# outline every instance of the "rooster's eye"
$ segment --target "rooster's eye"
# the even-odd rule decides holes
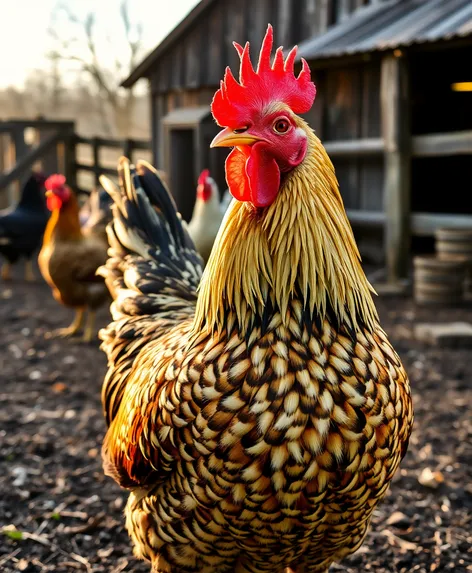
[[[278,119],[274,124],[273,128],[276,133],[282,134],[286,133],[289,129],[290,127],[290,123],[285,119]]]

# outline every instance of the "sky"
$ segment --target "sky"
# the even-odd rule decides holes
[[[28,75],[37,70],[47,69],[50,63],[46,57],[47,53],[55,47],[55,43],[48,32],[49,26],[55,26],[61,37],[71,37],[76,35],[77,31],[60,10],[60,5],[66,5],[69,10],[82,19],[90,10],[96,13],[96,31],[99,38],[100,58],[110,60],[110,66],[115,57],[126,59],[126,52],[123,44],[119,8],[121,0],[0,0],[0,89],[9,86],[22,87]],[[144,56],[155,47],[200,0],[129,0],[132,21],[141,22],[143,29]],[[86,55],[86,48],[77,43],[80,55]]]

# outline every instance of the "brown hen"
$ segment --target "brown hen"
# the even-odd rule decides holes
[[[42,276],[52,289],[54,298],[60,303],[75,310],[75,319],[69,327],[57,330],[54,334],[62,336],[69,336],[77,333],[82,327],[85,311],[89,311],[83,337],[84,342],[90,342],[96,334],[94,330],[95,310],[108,300],[107,289],[102,278],[96,275],[97,268],[106,262],[107,255],[107,244],[104,237],[95,233],[92,226],[88,231],[81,228],[79,218],[79,206],[76,195],[67,185],[63,176],[55,175],[46,180],[47,202],[52,214],[47,225],[38,261]]]
[[[213,111],[219,124],[228,127],[213,143],[235,145],[226,167],[229,190],[240,200],[232,202],[202,277],[202,263],[157,172],[143,161],[135,168],[122,158],[119,169],[121,191],[116,190],[108,180],[101,181],[115,198],[114,221],[108,232],[112,254],[102,272],[115,299],[112,308],[114,322],[101,334],[110,365],[102,394],[108,428],[103,447],[104,471],[131,492],[126,509],[126,522],[137,556],[149,560],[155,573],[281,573],[286,569],[299,573],[325,573],[333,562],[355,551],[363,541],[374,508],[383,497],[406,449],[413,421],[409,383],[401,362],[380,326],[330,160],[313,131],[295,113],[302,108],[294,88],[286,93],[274,84],[274,105],[264,105],[263,113],[252,105],[240,125],[220,102],[238,91],[227,77],[219,99],[215,96]],[[257,73],[248,71],[248,50],[238,47],[242,60],[242,82],[248,92],[261,73],[293,74],[279,53],[271,69],[264,59],[270,54],[272,30],[268,29]],[[288,169],[282,151],[291,148],[290,136],[298,139],[286,160],[297,164]],[[303,64],[304,98],[310,89]],[[276,146],[281,142],[280,150],[270,151],[272,132]]]

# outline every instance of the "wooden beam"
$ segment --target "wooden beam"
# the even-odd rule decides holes
[[[28,154],[30,147],[25,141],[24,132],[24,128],[21,127],[10,133],[11,139],[13,144],[14,160],[16,164],[22,157]],[[22,188],[28,177],[24,173],[17,181],[15,185],[8,186],[8,195],[9,205],[16,204],[20,196]]]
[[[100,184],[99,179],[100,173],[99,169],[100,161],[99,153],[100,149],[100,145],[99,138],[93,138],[92,144],[93,164],[93,168],[95,183],[96,187]]]
[[[380,228],[384,226],[386,218],[384,211],[371,211],[357,210],[347,209],[346,212],[350,222],[353,227],[374,228]]]
[[[117,168],[97,166],[88,164],[75,163],[74,167],[76,171],[85,171],[92,172],[99,175],[103,174],[110,175],[117,175]]]
[[[337,22],[341,22],[345,20],[349,15],[350,13],[350,9],[349,0],[338,0],[338,13]]]
[[[388,282],[395,283],[407,276],[410,241],[409,214],[410,208],[411,137],[409,113],[409,93],[407,60],[403,57],[395,57],[392,53],[383,57],[381,67],[381,88],[380,95],[381,101],[382,131],[385,147],[385,180],[384,199],[386,223],[385,228],[385,241],[387,274]]]
[[[435,231],[441,227],[458,228],[472,228],[472,215],[449,214],[427,213],[413,213],[411,219],[411,226],[412,234],[419,236],[434,236]]]
[[[74,126],[74,122],[68,121],[60,121],[38,120],[10,119],[6,121],[0,121],[0,133],[8,132],[19,128],[26,129],[24,128],[32,127],[38,129],[69,129]]]
[[[133,141],[128,138],[124,140],[123,152],[123,156],[127,157],[132,163],[133,161],[133,152],[134,148]]]
[[[461,132],[431,134],[418,136],[413,137],[412,150],[413,157],[427,157],[457,155],[472,154],[472,131],[460,131]]]
[[[99,147],[104,147],[125,150],[126,142],[129,141],[134,149],[147,150],[151,150],[152,146],[151,141],[142,139],[134,139],[124,140],[120,139],[100,138],[99,137],[93,138],[92,137],[88,138],[79,136],[76,136],[75,139],[76,144],[94,145],[95,141]]]
[[[64,156],[65,168],[64,173],[69,184],[73,189],[77,189],[77,182],[75,166],[76,158],[75,126],[73,123],[71,127],[67,132],[64,141],[64,146],[65,158]]]
[[[31,168],[33,164],[43,156],[43,154],[47,152],[54,147],[61,138],[61,134],[56,132],[50,135],[46,138],[36,147],[32,149],[29,153],[19,160],[13,168],[9,172],[4,175],[0,176],[0,189],[4,189],[8,184],[22,176],[27,169]]]
[[[328,154],[332,157],[353,157],[376,156],[381,155],[384,151],[385,147],[383,138],[365,138],[363,139],[356,139],[352,140],[324,142],[324,146]]]

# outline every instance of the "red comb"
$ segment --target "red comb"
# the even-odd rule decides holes
[[[208,169],[204,169],[201,173],[198,179],[198,183],[199,185],[207,183],[206,182],[206,181],[210,174],[210,172]]]
[[[59,174],[55,174],[47,178],[44,185],[47,190],[53,191],[62,189],[64,187],[66,183],[66,179],[64,175]]]
[[[216,92],[211,105],[212,114],[219,125],[229,127],[238,127],[247,122],[247,115],[248,109],[258,109],[272,102],[282,102],[288,105],[294,113],[306,113],[312,107],[316,93],[316,88],[311,79],[310,70],[306,61],[301,58],[302,68],[297,78],[294,73],[294,62],[297,51],[297,45],[293,48],[284,60],[282,46],[277,49],[272,65],[270,61],[273,43],[273,27],[269,24],[261,48],[257,70],[255,71],[251,63],[249,52],[249,42],[243,47],[236,43],[234,45],[240,56],[240,65],[239,84],[235,79],[229,67],[226,68],[224,78],[220,85],[220,89]]]

